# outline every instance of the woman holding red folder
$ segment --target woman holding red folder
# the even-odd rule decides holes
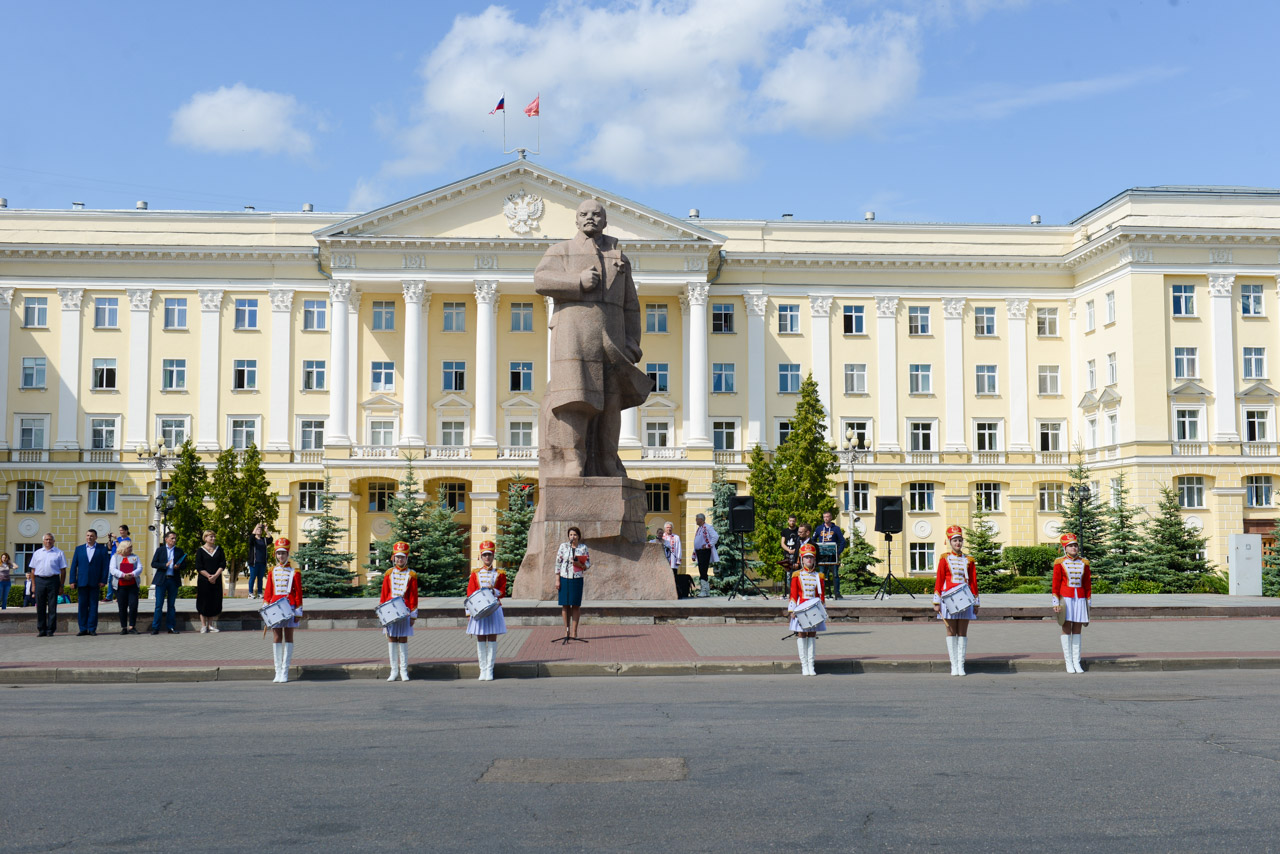
[[[566,639],[577,639],[584,582],[584,573],[591,566],[589,549],[581,540],[581,530],[576,526],[570,526],[567,533],[568,541],[560,545],[556,558],[556,587],[564,621]]]

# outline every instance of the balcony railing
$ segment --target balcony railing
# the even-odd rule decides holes
[[[398,450],[395,446],[387,445],[354,445],[352,449],[351,457],[357,459],[394,459],[398,458]]]
[[[82,450],[81,454],[83,462],[97,464],[115,463],[120,461],[120,452],[116,450],[102,449],[94,449],[90,450]]]
[[[1184,456],[1200,456],[1208,454],[1209,447],[1208,443],[1200,442],[1175,442],[1172,447],[1173,455]]]
[[[500,448],[498,454],[498,459],[536,460],[538,455],[538,449],[530,446],[510,446]]]
[[[911,451],[906,453],[906,460],[908,464],[919,465],[937,465],[939,462],[939,454],[935,452],[931,452]]]
[[[324,451],[316,449],[306,450],[294,451],[292,454],[292,459],[294,463],[310,465],[318,465],[322,464]]]
[[[1069,455],[1065,452],[1059,451],[1057,452],[1041,452],[1036,454],[1036,464],[1061,466],[1067,464]]]
[[[687,458],[687,452],[685,448],[679,447],[646,447],[642,449],[641,458],[653,460],[682,460]]]
[[[471,459],[471,450],[469,446],[440,445],[435,446],[426,446],[425,451],[425,457],[429,459]]]
[[[713,452],[713,460],[716,465],[737,465],[743,463],[743,453],[740,451],[731,451],[722,450]]]
[[[1004,452],[976,452],[971,455],[971,463],[978,465],[1000,465],[1005,463],[1006,456]]]
[[[49,457],[49,451],[45,449],[15,449],[11,451],[11,460],[15,462],[24,463],[34,463],[47,462]]]
[[[1252,457],[1277,456],[1277,444],[1270,442],[1247,442],[1242,445],[1243,455]]]

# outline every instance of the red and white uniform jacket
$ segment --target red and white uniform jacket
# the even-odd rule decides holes
[[[398,596],[403,597],[405,603],[415,617],[418,606],[418,584],[416,572],[406,568],[402,570],[393,567],[384,574],[382,582],[380,604],[385,603]]]
[[[1062,555],[1053,563],[1052,586],[1052,594],[1055,604],[1062,598],[1077,598],[1091,599],[1091,571],[1089,561],[1085,558],[1072,559]]]
[[[500,599],[506,597],[507,579],[505,572],[495,568],[487,569],[482,567],[473,571],[470,576],[466,592],[468,596],[482,588],[494,589]]]
[[[793,573],[791,579],[789,610],[794,610],[804,602],[815,597],[821,599],[825,604],[824,586],[822,576],[819,572],[802,569]]]
[[[941,595],[956,586],[967,583],[974,598],[975,607],[980,605],[976,574],[976,565],[971,557],[948,552],[939,558],[933,598],[933,604],[941,604]]]
[[[293,568],[289,563],[284,566],[275,565],[268,570],[263,595],[264,603],[269,604],[285,597],[294,610],[296,615],[301,616],[303,612],[303,591],[300,571]]]

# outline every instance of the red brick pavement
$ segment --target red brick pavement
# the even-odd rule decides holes
[[[693,661],[701,658],[677,628],[673,626],[649,626],[604,625],[600,626],[581,626],[579,634],[587,643],[573,642],[562,644],[553,641],[564,636],[564,628],[542,627],[534,628],[521,648],[517,660],[530,661],[639,662]]]

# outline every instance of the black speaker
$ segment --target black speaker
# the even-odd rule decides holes
[[[876,496],[876,515],[875,530],[887,534],[897,534],[902,531],[903,515],[903,502],[901,496]]]
[[[750,496],[735,496],[730,497],[729,512],[730,533],[753,533],[755,526],[754,498]]]

